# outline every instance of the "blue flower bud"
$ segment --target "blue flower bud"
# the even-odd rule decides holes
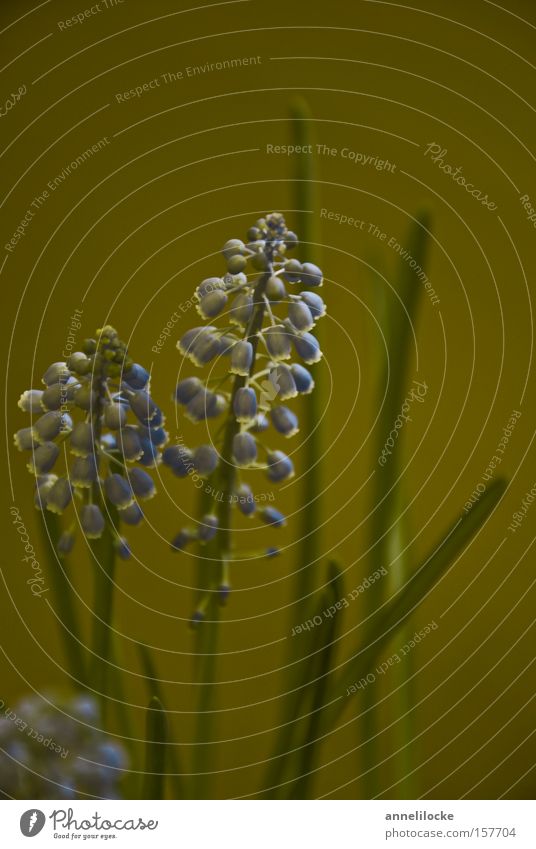
[[[42,409],[40,402],[44,391],[38,390],[26,390],[20,397],[18,404],[19,408],[25,412],[40,413]]]
[[[143,455],[143,448],[140,434],[137,428],[131,425],[128,425],[119,431],[117,438],[117,444],[125,459],[130,462],[138,461]]]
[[[177,343],[177,347],[183,356],[188,356],[193,348],[194,343],[198,340],[200,336],[208,331],[213,331],[217,328],[213,326],[199,326],[190,329],[181,337]]]
[[[72,710],[78,718],[89,723],[98,723],[100,716],[100,710],[97,702],[92,696],[85,694],[75,696],[70,704]]]
[[[243,432],[235,435],[233,439],[233,444],[232,448],[233,458],[237,465],[241,467],[246,467],[254,464],[257,458],[257,448],[255,439],[249,432]]]
[[[73,532],[69,531],[64,531],[60,536],[58,540],[56,548],[58,553],[62,556],[67,556],[72,550],[74,546],[75,540],[75,536]]]
[[[212,540],[216,534],[219,526],[218,518],[213,514],[206,514],[201,520],[198,531],[198,539],[204,542],[208,542]]]
[[[280,511],[273,507],[268,506],[259,511],[259,515],[264,523],[278,527],[286,525],[286,518]]]
[[[238,422],[244,423],[248,423],[254,420],[257,413],[257,401],[255,391],[249,387],[241,387],[236,392],[233,403],[233,412]]]
[[[144,469],[134,468],[128,472],[128,478],[133,492],[138,498],[148,499],[154,496],[156,491],[153,479]]]
[[[142,450],[142,453],[138,461],[141,465],[152,468],[158,465],[160,459],[157,447],[154,444],[150,439],[140,434],[140,442]]]
[[[27,465],[28,470],[33,473],[40,475],[46,474],[51,471],[59,455],[59,448],[54,442],[44,442],[32,451],[32,456]]]
[[[222,334],[219,338],[220,347],[219,356],[226,356],[230,355],[235,344],[236,340],[232,335],[228,334]]]
[[[298,243],[298,237],[293,231],[287,230],[285,237],[285,243],[288,250],[290,250],[296,247]]]
[[[42,382],[47,386],[57,383],[64,383],[71,377],[70,372],[65,362],[56,362],[48,368],[42,378]]]
[[[193,463],[193,454],[189,449],[183,446],[175,445],[170,445],[162,452],[162,460],[165,465],[172,470],[177,477],[184,477],[194,468]]]
[[[70,474],[71,483],[75,486],[85,488],[89,488],[97,481],[98,475],[98,469],[95,454],[84,457],[77,457],[72,464]]]
[[[290,409],[285,406],[276,406],[271,410],[270,415],[273,425],[277,431],[287,437],[290,437],[299,431],[299,424],[297,416]]]
[[[120,745],[108,740],[108,741],[101,743],[98,747],[95,760],[107,768],[115,770],[125,770],[127,766],[127,759],[124,750]]]
[[[171,543],[171,548],[176,551],[182,551],[186,546],[192,542],[195,537],[189,529],[182,529],[173,539]]]
[[[233,347],[231,353],[231,359],[230,372],[242,376],[248,376],[250,371],[253,360],[253,346],[249,341],[243,340],[239,340]]]
[[[227,295],[223,290],[219,289],[208,293],[201,297],[197,309],[200,315],[205,319],[216,317],[224,310],[228,300]]]
[[[304,303],[300,301],[292,301],[288,307],[288,316],[294,328],[299,332],[304,332],[310,330],[314,325],[314,320],[311,312],[308,306]]]
[[[51,441],[57,437],[62,430],[70,430],[72,426],[72,422],[69,416],[56,411],[51,411],[46,413],[34,422],[32,430],[34,438],[39,443]]]
[[[222,250],[223,255],[227,260],[234,256],[239,255],[243,253],[245,249],[245,245],[241,240],[237,239],[229,239],[225,244]]]
[[[140,390],[145,388],[150,378],[149,372],[139,364],[134,363],[128,371],[123,373],[122,379],[131,389]]]
[[[93,452],[94,448],[94,440],[93,425],[89,422],[77,422],[74,426],[70,436],[70,449],[73,454],[77,456],[84,457]]]
[[[270,547],[266,549],[265,554],[268,558],[272,558],[278,556],[281,552],[279,548],[275,547]]]
[[[143,390],[135,390],[129,397],[130,408],[142,424],[147,424],[155,417],[159,409],[148,393]]]
[[[253,422],[249,428],[250,432],[261,433],[267,430],[269,426],[269,421],[264,413],[258,413]]]
[[[220,605],[225,606],[228,600],[231,590],[230,585],[226,582],[222,582],[218,588],[218,598]]]
[[[322,285],[323,275],[319,267],[312,263],[304,262],[302,267],[301,280],[304,285],[316,287]]]
[[[290,367],[285,363],[280,363],[270,371],[269,379],[276,391],[276,396],[281,400],[286,400],[295,397],[298,393],[295,381]]]
[[[120,520],[126,524],[131,525],[137,525],[143,520],[144,514],[137,502],[134,502],[120,511]]]
[[[190,377],[180,381],[176,386],[175,395],[175,400],[182,405],[187,405],[203,387],[201,380],[197,377]]]
[[[131,551],[130,547],[126,538],[122,536],[118,536],[115,541],[115,546],[118,557],[123,560],[128,560],[131,556]]]
[[[121,474],[114,473],[105,478],[104,483],[104,489],[106,496],[111,503],[120,509],[130,506],[134,500],[133,493],[128,481]]]
[[[167,431],[163,428],[148,428],[144,426],[139,426],[141,440],[146,439],[155,447],[159,447],[167,443],[169,435]]]
[[[185,413],[186,417],[192,421],[197,422],[209,418],[214,418],[221,414],[227,407],[227,403],[225,399],[222,395],[216,395],[203,387],[192,399],[187,405]]]
[[[287,282],[291,283],[295,283],[299,281],[302,271],[302,264],[296,259],[290,259],[285,263],[284,270],[282,276]]]
[[[110,403],[105,407],[104,414],[104,422],[107,427],[113,430],[119,429],[125,426],[127,421],[127,410],[123,404],[114,402],[115,403]]]
[[[31,427],[27,427],[19,430],[14,434],[14,442],[19,451],[29,450],[38,445],[33,436],[33,431]]]
[[[312,364],[317,362],[321,359],[322,355],[318,341],[311,333],[305,333],[302,335],[297,335],[293,337],[294,346],[298,355],[308,364]]]
[[[212,333],[205,333],[196,339],[188,356],[194,364],[200,368],[207,365],[208,363],[220,354],[220,338]]]
[[[97,505],[91,504],[87,504],[82,507],[81,516],[81,526],[85,536],[89,539],[95,539],[101,536],[105,526],[105,521],[100,509]]]
[[[263,336],[267,349],[271,357],[275,360],[282,360],[289,359],[291,355],[291,335],[285,326],[281,325],[277,325],[269,327],[264,331]]]
[[[216,290],[221,290],[225,288],[225,284],[222,278],[216,277],[210,277],[203,280],[201,284],[196,288],[196,295],[201,298],[212,292]]]
[[[247,265],[247,261],[245,257],[237,254],[231,257],[227,260],[227,267],[230,274],[235,275],[239,273],[243,272]]]
[[[73,352],[67,359],[66,364],[70,371],[81,375],[85,375],[90,371],[91,365],[89,359],[85,353],[79,351],[77,352]]]
[[[194,629],[204,620],[205,616],[204,610],[196,610],[193,614],[190,621],[190,628]]]
[[[303,291],[300,295],[301,298],[309,308],[314,318],[317,319],[323,317],[326,313],[326,308],[324,302],[320,296],[313,292]]]
[[[265,294],[270,301],[279,301],[286,297],[286,290],[283,281],[277,276],[271,276],[266,283]]]
[[[251,294],[247,292],[240,292],[234,299],[233,303],[229,311],[229,319],[231,323],[241,326],[247,325],[253,313],[253,298]]]
[[[208,331],[198,335],[193,344],[188,355],[189,359],[198,367],[205,366],[220,354],[220,337]]]
[[[242,481],[235,489],[235,496],[237,505],[240,511],[246,516],[250,516],[255,512],[256,506],[252,491],[249,485]]]
[[[296,385],[297,390],[301,394],[310,394],[314,388],[314,381],[309,371],[299,364],[296,363],[291,365],[290,369]]]
[[[267,476],[271,481],[280,482],[288,479],[294,475],[294,468],[291,459],[281,451],[277,450],[276,451],[268,452],[267,459]]]
[[[264,242],[260,240],[257,244],[257,249],[254,254],[250,258],[251,265],[258,271],[265,271],[268,267],[268,258],[264,250]]]
[[[60,477],[51,488],[47,494],[46,499],[46,506],[49,511],[58,514],[62,514],[71,501],[72,497],[72,492],[70,483],[66,478]]]
[[[97,396],[96,392],[92,390],[90,383],[87,383],[75,391],[74,396],[74,402],[79,408],[85,411],[92,411],[97,401]]]
[[[36,483],[34,495],[34,504],[37,510],[42,510],[46,502],[46,498],[50,490],[53,486],[57,479],[57,476],[53,474],[46,474],[44,475],[39,475],[36,479]]]
[[[208,476],[217,468],[219,461],[219,456],[216,450],[210,445],[201,445],[194,450],[193,455],[193,462],[195,470],[202,476]]]
[[[67,386],[57,383],[49,387],[42,393],[41,402],[41,409],[48,411],[57,411],[64,405],[69,402],[69,398],[67,396]]]

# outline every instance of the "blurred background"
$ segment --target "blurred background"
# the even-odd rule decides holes
[[[534,124],[534,6],[529,0],[421,3],[421,8],[393,2],[261,3],[257,0],[207,4],[110,2],[69,27],[65,22],[87,7],[57,0],[39,5],[2,0],[0,29],[4,44],[0,106],[24,87],[16,104],[2,113],[2,246],[0,262],[5,325],[0,344],[7,365],[5,393],[3,595],[1,625],[2,669],[0,698],[9,706],[30,693],[70,693],[77,688],[66,672],[53,605],[32,596],[8,508],[17,505],[41,561],[46,561],[25,460],[12,446],[12,432],[28,424],[16,401],[62,353],[74,310],[81,311],[80,341],[108,322],[117,328],[135,360],[152,371],[152,396],[165,409],[171,440],[184,433],[186,444],[203,442],[203,426],[185,423],[170,400],[178,375],[190,374],[174,346],[179,335],[198,323],[195,310],[187,309],[158,354],[153,349],[170,316],[188,301],[200,280],[226,271],[220,249],[228,238],[241,238],[260,215],[281,210],[293,230],[307,217],[314,244],[298,253],[322,265],[328,315],[322,328],[323,360],[317,367],[324,434],[322,527],[313,566],[315,589],[324,585],[326,560],[339,560],[347,593],[380,566],[370,554],[371,473],[377,466],[377,420],[386,354],[377,305],[390,303],[396,315],[395,280],[416,214],[427,208],[432,231],[425,269],[437,302],[423,285],[406,374],[428,385],[425,401],[414,405],[398,444],[409,562],[416,565],[462,511],[494,455],[513,410],[521,413],[497,471],[511,481],[492,518],[411,618],[409,636],[434,620],[439,626],[411,652],[411,689],[406,700],[389,674],[375,684],[377,731],[374,794],[363,766],[358,697],[350,698],[336,730],[324,741],[317,758],[311,795],[339,798],[397,797],[410,770],[414,795],[432,798],[530,798],[533,793],[533,540],[534,518],[530,510],[515,534],[507,527],[535,482],[533,344],[534,227],[521,198],[536,206],[531,128]],[[251,532],[239,521],[238,544],[246,550],[277,544],[285,549],[278,559],[248,561],[233,568],[233,592],[221,619],[215,735],[220,744],[211,747],[212,794],[221,798],[245,796],[260,791],[278,727],[294,613],[293,581],[304,502],[300,483],[307,432],[303,428],[290,445],[298,475],[275,496],[289,518],[286,529]],[[134,737],[143,739],[147,696],[136,647],[139,641],[152,648],[184,772],[190,769],[196,698],[193,636],[189,626],[196,576],[196,557],[170,552],[169,542],[195,508],[196,489],[158,469],[158,496],[147,505],[147,521],[129,534],[134,556],[118,568],[116,634],[123,686]],[[78,614],[86,631],[92,617],[92,565],[81,537],[69,562]],[[282,146],[295,143],[290,116],[297,97],[308,103],[314,154],[289,154]],[[335,663],[344,664],[359,635],[363,604],[358,598],[343,613]],[[300,206],[297,179],[305,162],[315,170],[311,207]],[[13,251],[5,247],[29,208],[35,213]],[[482,196],[472,196],[443,166],[458,169]],[[66,175],[70,163],[96,143],[98,150]],[[396,637],[385,658],[406,642]],[[113,730],[120,738],[125,729],[114,719]],[[53,191],[46,184],[63,174]]]

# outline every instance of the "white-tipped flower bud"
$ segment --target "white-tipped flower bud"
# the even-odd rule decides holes
[[[311,312],[308,306],[304,303],[300,301],[292,301],[288,307],[288,316],[294,328],[300,333],[308,331],[312,329],[314,325],[314,320]]]
[[[231,373],[243,376],[248,376],[250,371],[253,360],[253,346],[248,340],[239,340],[233,347],[231,353],[231,360],[230,371]]]
[[[235,434],[233,441],[232,452],[235,463],[240,467],[246,467],[255,463],[257,458],[257,449],[256,442],[253,436],[247,432]]]
[[[288,330],[284,325],[275,325],[265,330],[263,336],[266,346],[271,357],[275,360],[282,360],[289,359],[291,355],[291,335]]]
[[[257,413],[257,401],[255,391],[249,387],[242,387],[236,391],[233,403],[233,412],[238,422],[245,423],[249,423],[253,421]]]

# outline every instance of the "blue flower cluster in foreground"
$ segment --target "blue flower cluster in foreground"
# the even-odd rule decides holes
[[[41,378],[45,389],[32,389],[22,393],[18,406],[32,417],[29,425],[15,433],[15,446],[29,455],[28,469],[36,478],[35,506],[62,515],[73,501],[79,504],[78,521],[82,531],[88,539],[100,538],[105,528],[105,502],[117,510],[120,520],[128,525],[137,525],[144,516],[138,500],[151,498],[155,493],[154,483],[147,469],[158,464],[160,450],[167,441],[163,414],[150,396],[148,372],[129,358],[125,346],[114,329],[108,326],[98,331],[96,339],[85,339],[81,351],[73,353],[66,362],[54,362]],[[59,554],[68,554],[74,545],[76,522],[63,532],[58,542]],[[116,534],[116,548],[120,557],[127,558],[131,555],[127,540]],[[64,454],[66,471],[62,474],[55,474],[60,454]]]
[[[0,797],[22,799],[120,798],[120,786],[123,773],[128,767],[127,755],[122,745],[99,730],[100,713],[96,700],[88,694],[83,693],[66,700],[55,701],[32,695],[9,707],[1,702],[0,721]]]

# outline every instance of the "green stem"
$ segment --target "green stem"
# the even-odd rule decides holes
[[[165,799],[166,756],[168,743],[167,736],[167,723],[166,714],[161,702],[157,697],[153,695],[147,709],[146,734],[146,758],[142,794],[142,799]]]
[[[315,374],[316,390],[303,398],[303,429],[307,436],[303,447],[304,473],[301,480],[301,487],[300,540],[293,594],[297,601],[296,606],[291,609],[293,618],[301,619],[309,603],[308,599],[314,587],[315,569],[322,546],[321,534],[322,516],[321,495],[322,491],[321,462],[323,443],[321,422],[325,403],[321,383],[321,369],[316,369]],[[317,260],[316,213],[318,206],[313,153],[296,156],[295,185],[295,196],[297,228],[301,244],[305,245],[311,261]],[[291,102],[291,121],[292,143],[301,146],[312,145],[311,114],[307,102],[300,97]],[[319,325],[316,329],[316,335],[322,349],[322,329]]]
[[[239,389],[247,385],[248,377],[236,375],[231,395],[229,416],[226,422],[219,466],[209,480],[220,497],[217,508],[218,533],[205,549],[206,564],[201,567],[200,574],[206,581],[207,568],[212,576],[216,573],[217,580],[209,583],[210,598],[206,612],[206,620],[200,624],[197,647],[199,662],[199,680],[198,717],[196,733],[196,755],[195,798],[209,798],[211,752],[213,737],[213,705],[215,697],[219,615],[217,588],[223,572],[223,565],[231,549],[232,496],[234,489],[236,473],[232,455],[233,441],[240,428],[240,424],[235,418],[233,412],[234,399]],[[270,244],[266,244],[268,267],[258,279],[253,295],[254,309],[244,336],[252,345],[253,355],[250,376],[254,373],[258,343],[258,333],[262,328],[265,309],[264,294],[267,282],[273,271]]]
[[[112,625],[116,560],[114,539],[116,535],[107,516],[102,536],[98,539],[90,540],[90,547],[95,562],[94,605],[94,611],[92,646],[93,653],[91,682],[96,692],[102,694],[103,718],[107,714],[108,708],[106,696],[109,695],[109,669],[112,658]],[[106,509],[110,510],[110,505],[104,506],[101,501],[102,508],[106,517]]]
[[[70,675],[74,680],[83,686],[87,684],[85,667],[86,663],[82,642],[80,638],[80,630],[74,606],[74,593],[69,584],[66,559],[61,560],[56,551],[56,547],[61,531],[60,525],[57,517],[45,509],[43,513],[43,524],[39,526],[43,539],[48,565],[48,570],[61,626],[61,637]]]

